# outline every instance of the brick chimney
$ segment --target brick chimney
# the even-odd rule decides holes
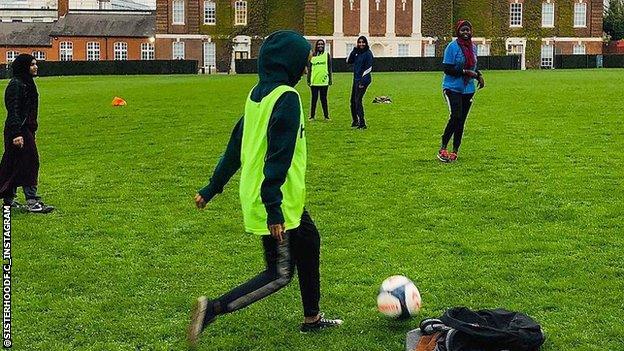
[[[69,0],[58,0],[57,8],[58,10],[58,17],[60,18],[64,17],[68,14],[69,10]]]

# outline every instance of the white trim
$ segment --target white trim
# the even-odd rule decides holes
[[[394,37],[395,35],[395,25],[396,27],[395,20],[395,7],[396,5],[395,0],[387,0],[386,3],[386,36],[389,37]]]
[[[422,0],[413,0],[412,5],[413,5],[412,10],[412,30],[411,37],[422,37]]]
[[[580,42],[578,41],[585,42],[603,42],[603,38],[593,37],[552,37],[550,38],[542,38],[542,41],[546,41],[565,42]]]
[[[156,34],[155,37],[157,39],[193,39],[204,40],[212,38],[208,35],[192,34]]]
[[[363,35],[368,36],[369,34],[369,0],[360,0],[360,33]]]
[[[334,36],[343,36],[343,0],[334,0]]]
[[[431,41],[432,43],[436,42],[436,39],[431,37],[394,37],[376,36],[374,37],[369,37],[369,43],[371,43],[371,48],[373,43],[377,43],[383,45],[385,48],[383,55],[379,57],[391,57],[396,55],[396,49],[399,43],[404,44],[409,44],[410,57],[418,57],[422,56],[422,52],[421,47],[424,42]],[[314,41],[321,38],[327,42],[332,41],[332,56],[336,58],[346,58],[350,52],[346,52],[346,44],[355,45],[358,37],[356,36],[305,36],[306,39],[310,41]]]

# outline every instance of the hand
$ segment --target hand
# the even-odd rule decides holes
[[[282,224],[275,224],[269,225],[269,228],[271,236],[275,239],[281,244],[283,241],[283,236],[285,229],[283,222]]]
[[[205,207],[207,203],[203,197],[199,194],[196,194],[194,198],[195,203],[197,208],[200,209],[206,208]]]
[[[478,73],[472,70],[464,70],[463,73],[471,78],[476,78],[478,77]]]
[[[477,77],[478,85],[478,89],[481,89],[485,87],[485,83],[483,77],[484,76],[479,76]]]
[[[24,144],[24,140],[22,136],[20,136],[13,139],[13,143],[14,145],[20,147],[18,148],[22,148]]]

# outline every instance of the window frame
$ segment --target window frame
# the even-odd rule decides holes
[[[234,6],[234,25],[237,26],[246,26],[248,22],[248,6],[247,1],[243,0],[236,0]]]
[[[99,42],[87,42],[86,47],[86,57],[87,61],[100,61],[101,57],[100,44]],[[89,45],[92,44],[94,45]]]
[[[172,44],[172,59],[175,60],[184,60],[185,58],[185,42],[181,41],[174,41]],[[177,45],[181,46],[181,57],[180,55],[176,55],[176,46],[179,46]]]
[[[575,28],[587,28],[587,3],[585,2],[576,2],[574,3],[573,26]],[[582,24],[577,24],[577,19],[581,19],[582,17]],[[582,8],[582,15],[576,11],[580,8]]]
[[[62,61],[73,61],[73,42],[69,41],[64,41],[59,43],[59,60]]]
[[[206,25],[216,25],[216,2],[213,0],[205,0],[204,3],[204,17],[203,24]],[[208,16],[211,15],[213,16]]]
[[[147,61],[151,60],[155,60],[155,46],[153,43],[147,42],[143,42],[145,43],[141,43],[141,48],[140,46],[141,52],[141,60]]]
[[[540,61],[540,68],[547,68],[551,69],[554,68],[554,51],[555,49],[553,44],[542,44],[541,48]],[[549,56],[544,55],[546,51],[544,51],[548,48],[550,48]]]
[[[115,42],[113,46],[114,50],[114,55],[113,60],[118,61],[123,61],[128,60],[128,43],[126,42]]]
[[[173,0],[172,3],[172,24],[175,25],[184,25],[185,23],[185,1],[183,0]]]
[[[543,2],[542,5],[542,25],[541,23],[542,28],[554,28],[555,26],[555,4],[551,2],[550,3],[546,2]],[[548,7],[553,10],[552,11],[548,13],[545,12],[546,7]],[[550,22],[546,23],[546,21],[548,18]]]
[[[510,3],[509,14],[509,23],[510,28],[522,28],[523,26],[523,3]],[[519,6],[519,24],[514,24],[514,8],[518,8]]]

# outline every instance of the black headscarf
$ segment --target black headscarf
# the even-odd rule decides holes
[[[357,42],[356,43],[356,50],[359,52],[357,53],[361,53],[365,52],[369,50],[369,46],[368,42],[367,37],[363,36],[360,36],[357,41],[359,42],[361,40],[363,40],[365,43],[365,48],[363,49],[359,49],[358,45],[357,47]]]
[[[32,62],[35,58],[31,55],[27,54],[19,54],[12,64],[12,73],[13,77],[17,78],[27,85],[35,87],[33,77],[30,73],[30,67]]]

